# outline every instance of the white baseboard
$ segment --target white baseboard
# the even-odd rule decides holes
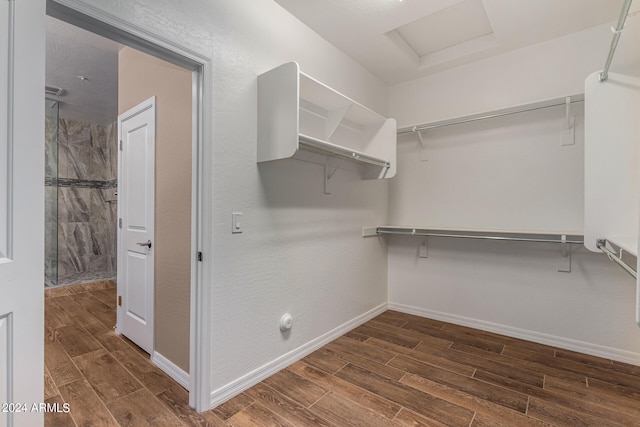
[[[447,313],[401,304],[389,302],[388,309],[419,316],[483,330],[564,349],[631,364],[640,366],[640,354],[618,349],[538,332],[485,321]]]
[[[183,387],[188,390],[190,386],[190,378],[189,374],[180,368],[168,359],[159,353],[154,351],[151,360],[154,364],[177,382]]]
[[[387,304],[384,303],[353,319],[343,324],[305,344],[256,369],[241,377],[211,392],[211,397],[210,404],[211,408],[215,407],[235,396],[247,389],[304,357],[323,346],[387,310]]]

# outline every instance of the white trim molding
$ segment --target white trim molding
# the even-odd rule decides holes
[[[14,375],[13,364],[13,355],[14,351],[13,344],[13,332],[12,313],[8,313],[0,316],[0,402],[13,402]],[[11,426],[13,419],[13,413],[10,411],[6,413],[0,413],[0,425],[6,425]]]
[[[211,400],[210,405],[212,409],[240,393],[299,360],[330,342],[368,321],[387,310],[387,304],[384,303],[344,323],[322,335],[258,368],[235,380],[211,392]]]
[[[551,346],[581,353],[640,366],[640,354],[632,352],[571,339],[495,323],[413,306],[389,302],[388,309],[419,316],[495,333]]]
[[[9,262],[12,256],[12,227],[13,169],[13,151],[14,137],[13,133],[14,91],[14,63],[15,1],[3,1],[0,7],[0,20],[3,29],[0,33],[0,63],[5,63],[6,67],[0,67],[0,263]]]
[[[177,382],[188,391],[190,387],[190,377],[189,373],[183,370],[168,359],[159,353],[154,351],[152,355],[151,360],[154,364]]]

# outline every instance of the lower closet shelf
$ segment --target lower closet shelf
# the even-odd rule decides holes
[[[584,238],[582,234],[575,232],[560,233],[558,232],[531,232],[515,231],[493,230],[457,230],[402,226],[379,226],[377,227],[368,227],[363,228],[363,237],[385,235],[403,235],[416,236],[439,237],[462,238],[494,240],[511,241],[519,241],[549,243],[584,244]]]

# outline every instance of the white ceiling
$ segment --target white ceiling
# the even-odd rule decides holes
[[[387,84],[395,84],[476,60],[617,20],[623,0],[274,0],[319,34],[376,75]],[[46,85],[64,89],[62,96],[51,98],[61,100],[60,116],[104,124],[115,122],[117,115],[117,77],[119,44],[53,18],[47,16],[46,73]],[[77,76],[86,76],[84,81]]]
[[[122,46],[110,40],[51,17],[47,17],[46,39],[46,72],[45,81],[46,85],[63,89],[62,96],[46,96],[60,101],[60,117],[69,118],[103,125],[114,122],[117,118],[118,64],[118,52]],[[81,80],[78,76],[84,76],[86,80]]]
[[[414,79],[459,65],[572,33],[605,23],[616,23],[624,0],[274,0],[331,43],[390,85]]]

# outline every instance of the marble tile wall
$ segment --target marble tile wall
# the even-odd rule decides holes
[[[105,278],[115,277],[116,265],[116,234],[117,206],[115,202],[117,187],[117,140],[115,123],[105,127],[71,120],[60,119],[58,135],[58,175],[57,182],[58,258],[57,262],[58,274],[61,284],[79,275],[102,272]]]
[[[45,267],[45,284],[49,286],[57,284],[57,187],[56,183],[57,177],[58,149],[57,142],[57,126],[58,120],[57,111],[52,111],[46,110],[45,125]]]

